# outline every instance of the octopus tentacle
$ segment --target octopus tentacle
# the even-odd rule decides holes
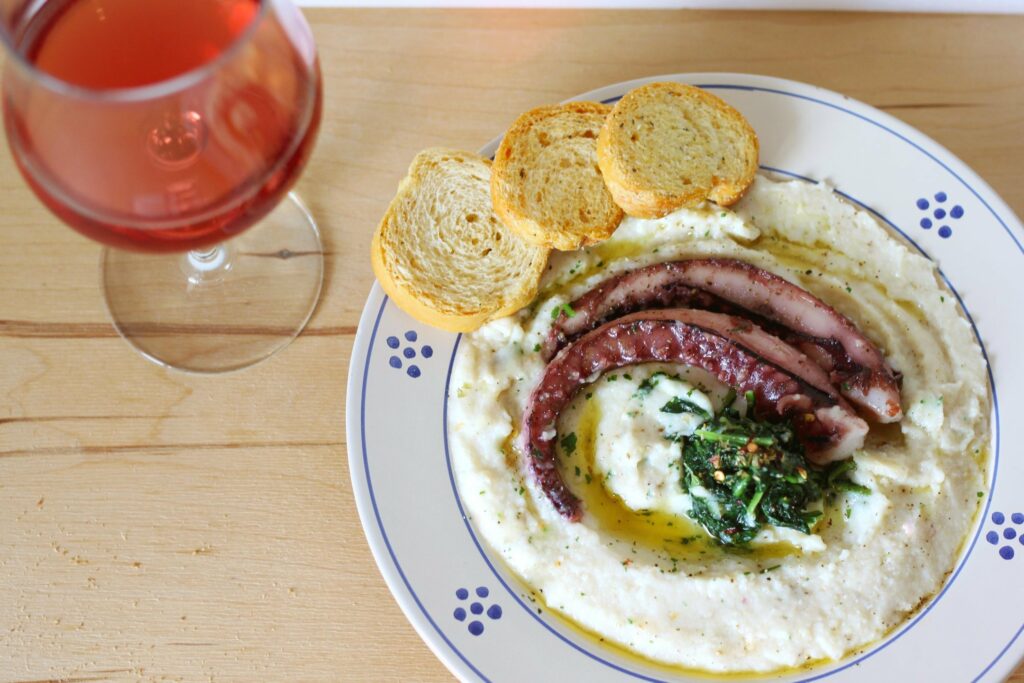
[[[574,522],[581,518],[580,502],[563,482],[554,453],[557,418],[579,389],[610,369],[648,362],[673,362],[703,368],[731,387],[755,393],[755,412],[760,416],[778,419],[793,418],[795,431],[813,461],[822,462],[842,458],[861,446],[868,427],[830,385],[824,372],[801,352],[742,318],[688,308],[643,312],[622,317],[589,332],[562,350],[549,364],[530,397],[523,419],[523,448],[531,472],[557,511]]]
[[[895,422],[902,418],[900,403],[900,377],[888,364],[878,348],[848,319],[810,293],[778,276],[745,262],[734,259],[708,258],[659,263],[626,272],[603,282],[570,304],[574,315],[560,314],[542,347],[545,359],[550,359],[562,347],[602,324],[622,315],[652,308],[689,307],[743,316],[803,351],[828,373],[831,381],[847,399],[881,422]]]

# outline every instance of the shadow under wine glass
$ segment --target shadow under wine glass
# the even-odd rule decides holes
[[[321,78],[313,37],[298,8],[285,0],[0,0],[0,39],[7,51],[3,84],[4,122],[12,154],[31,189],[56,216],[81,233],[108,246],[102,255],[102,285],[111,317],[118,332],[148,359],[181,370],[212,373],[247,367],[286,346],[306,326],[319,298],[323,276],[323,250],[315,221],[291,188],[309,158],[322,116]]]

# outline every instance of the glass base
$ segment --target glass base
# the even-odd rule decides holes
[[[323,251],[317,226],[301,201],[292,193],[262,221],[233,239],[205,251],[160,255],[106,249],[102,258],[102,278],[108,309],[118,332],[143,355],[160,365],[188,372],[215,373],[241,369],[265,359],[289,344],[304,329],[319,299],[323,277]]]

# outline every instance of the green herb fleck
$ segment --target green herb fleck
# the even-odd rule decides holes
[[[671,414],[691,413],[702,417],[709,418],[711,417],[707,411],[695,404],[680,397],[673,397],[660,408],[660,412]]]
[[[833,483],[833,489],[841,491],[845,491],[862,495],[867,495],[871,494],[871,489],[867,487],[848,480],[841,480]]]
[[[650,394],[661,378],[667,375],[663,372],[657,372],[642,380],[637,390],[634,394],[634,397],[642,397]]]
[[[571,318],[577,314],[569,303],[562,303],[554,307],[551,312],[551,316],[552,320],[556,320],[561,313],[565,313],[566,317]]]
[[[577,439],[575,432],[571,432],[560,439],[560,444],[564,453],[568,456],[573,454],[576,449]]]

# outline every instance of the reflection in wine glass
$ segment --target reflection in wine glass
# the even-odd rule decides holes
[[[146,147],[153,159],[160,165],[169,170],[178,170],[186,168],[197,160],[205,144],[207,134],[205,125],[200,114],[194,111],[179,112],[167,112],[161,118],[160,122],[151,129],[146,139]]]
[[[0,40],[7,50],[3,86],[4,121],[12,153],[28,184],[46,206],[76,231],[110,246],[103,254],[103,289],[116,328],[151,360],[179,369],[210,372],[246,367],[283,347],[303,329],[319,296],[324,261],[318,231],[306,208],[288,192],[307,162],[319,127],[322,103],[320,74],[312,35],[299,10],[285,0],[0,0]]]

